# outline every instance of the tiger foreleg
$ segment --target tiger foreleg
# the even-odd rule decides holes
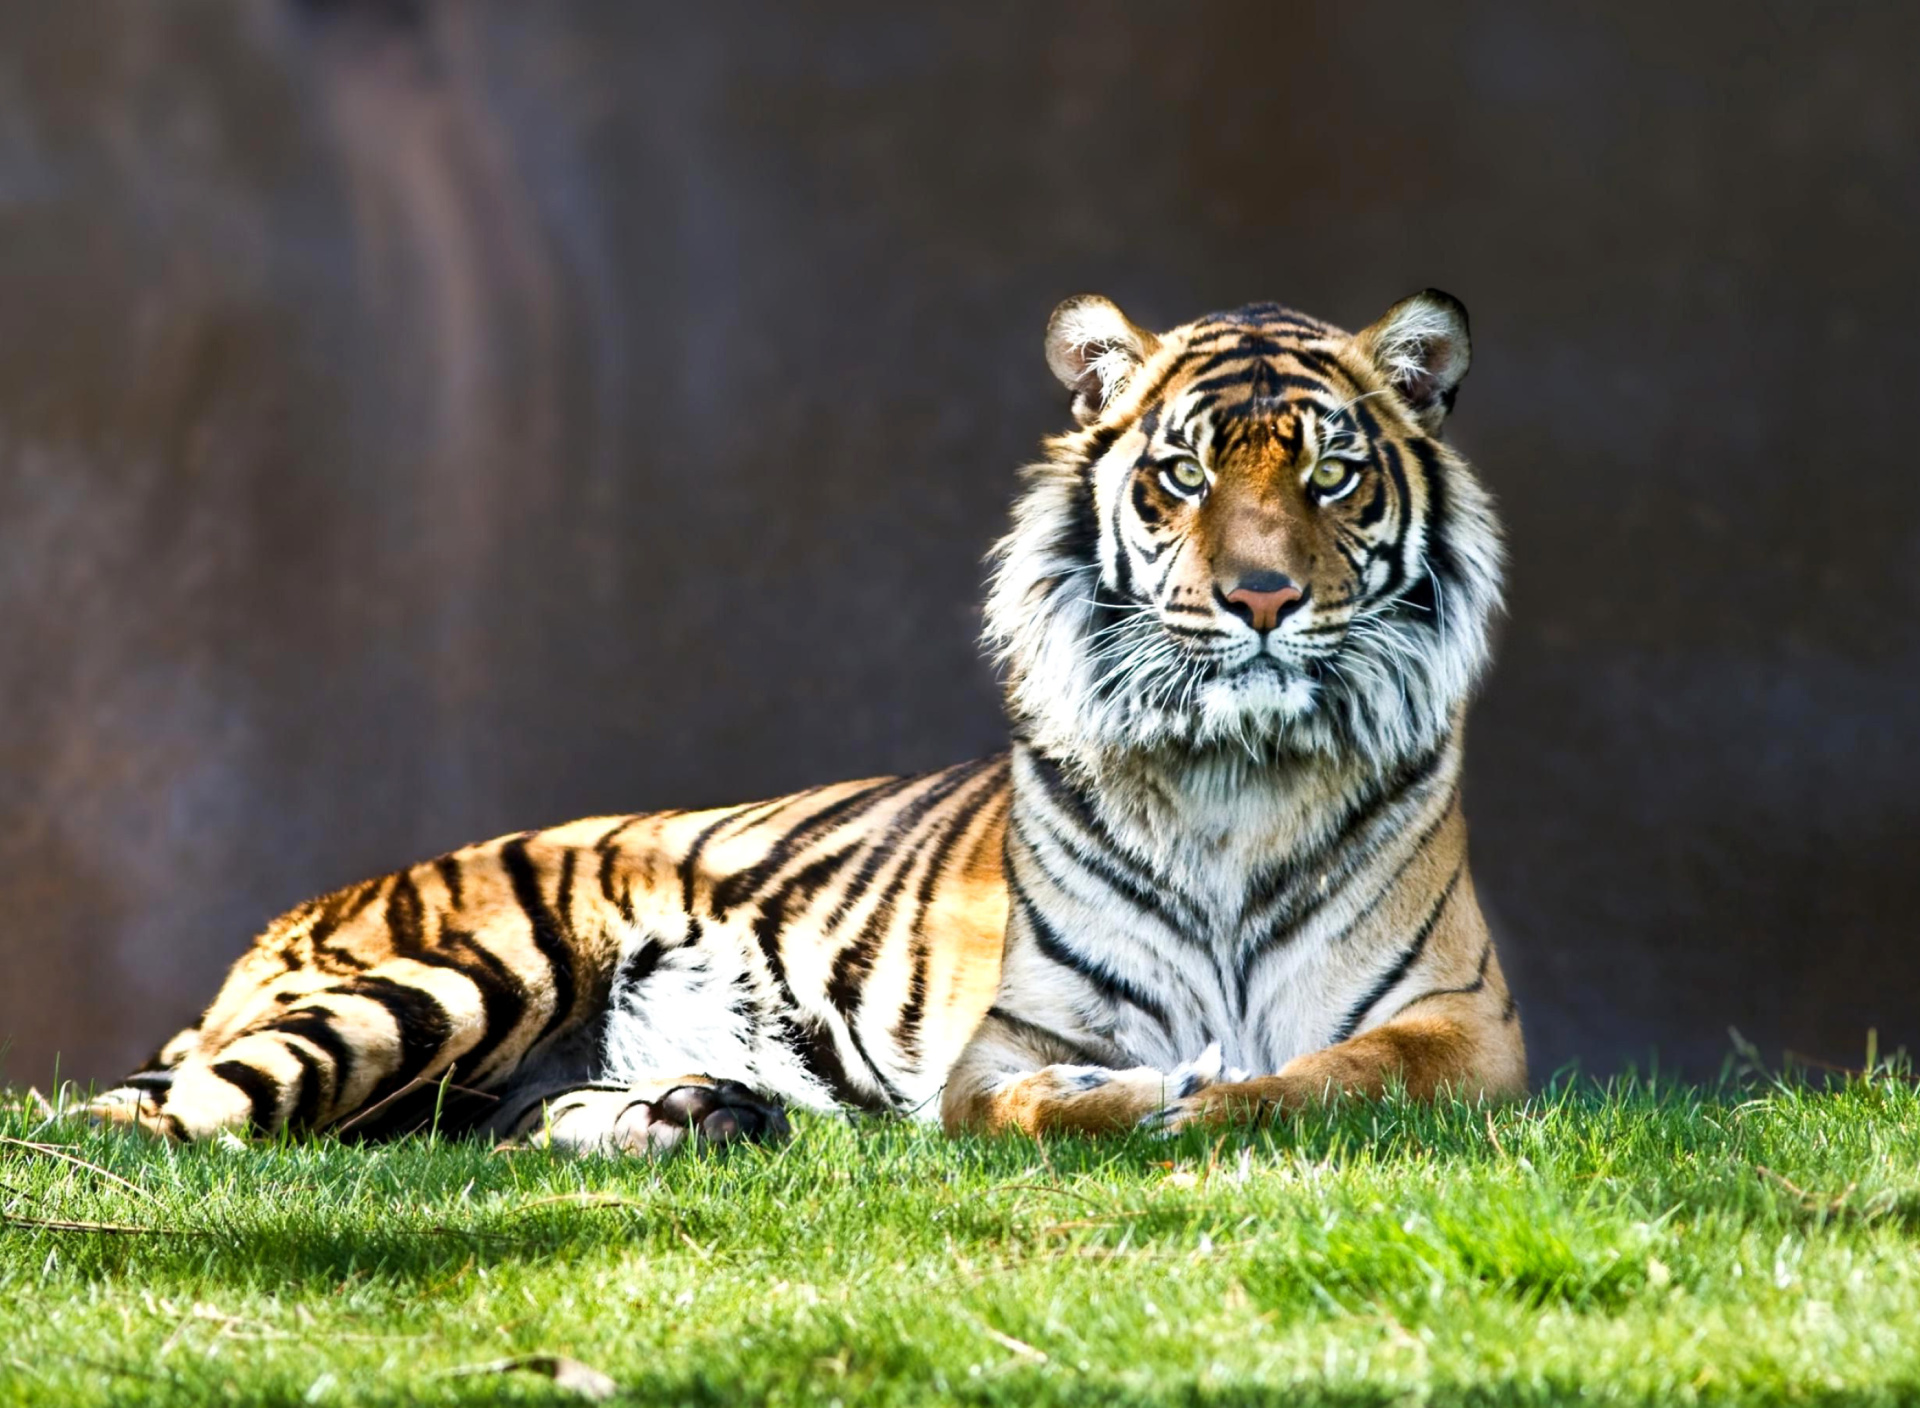
[[[943,1120],[950,1134],[972,1129],[988,1132],[1018,1131],[1033,1136],[1051,1133],[1104,1133],[1132,1129],[1166,1108],[1212,1087],[1222,1076],[1239,1077],[1243,1072],[1222,1072],[1220,1048],[1212,1046],[1195,1059],[1166,1070],[1145,1066],[1082,1064],[1058,1059],[1068,1054],[1106,1054],[1078,1047],[1033,1025],[997,1011],[989,1014],[951,1074],[943,1099]]]
[[[1483,1011],[1468,1010],[1452,1013],[1429,1011],[1392,1020],[1353,1038],[1298,1057],[1275,1074],[1247,1080],[1221,1082],[1170,1103],[1150,1121],[1168,1130],[1259,1121],[1345,1095],[1376,1098],[1398,1088],[1416,1100],[1431,1101],[1449,1094],[1466,1097],[1517,1098],[1525,1093],[1524,1053],[1519,1046],[1517,1024],[1487,1021]]]
[[[682,1075],[636,1084],[584,1086],[527,1101],[503,1111],[494,1126],[496,1134],[513,1143],[574,1153],[638,1154],[657,1158],[690,1147],[719,1147],[737,1143],[779,1143],[790,1137],[790,1126],[781,1105],[737,1082],[703,1075]]]
[[[1118,1069],[1058,1064],[1001,1079],[979,1102],[979,1125],[989,1132],[1016,1130],[1031,1135],[1054,1133],[1102,1133],[1124,1131],[1151,1119],[1157,1112],[1211,1089],[1219,1073],[1219,1049],[1213,1046],[1201,1058],[1164,1071],[1149,1066]]]

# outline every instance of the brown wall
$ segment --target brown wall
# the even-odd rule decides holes
[[[0,13],[0,1029],[13,1079],[112,1075],[196,1010],[253,927],[305,895],[469,839],[588,812],[718,802],[850,775],[926,767],[997,746],[995,689],[973,646],[981,553],[1000,525],[1014,468],[1064,413],[1037,346],[1053,301],[1093,288],[1151,324],[1267,296],[1355,325],[1420,285],[1447,287],[1473,309],[1477,359],[1452,432],[1502,496],[1515,547],[1511,622],[1469,749],[1477,875],[1526,1009],[1536,1068],[1645,1060],[1713,1070],[1734,1025],[1762,1045],[1850,1060],[1876,1025],[1885,1044],[1919,1039],[1920,481],[1905,424],[1919,370],[1920,9],[1662,5],[1599,17],[1536,4],[992,6],[290,4],[96,5],[64,0]]]

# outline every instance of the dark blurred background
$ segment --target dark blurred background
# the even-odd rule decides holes
[[[255,928],[304,896],[482,836],[596,812],[733,801],[838,778],[931,767],[999,746],[996,688],[974,645],[983,550],[1000,529],[1016,466],[1066,417],[1039,346],[1054,301],[1099,290],[1154,327],[1268,296],[1355,327],[1422,285],[1446,287],[1473,310],[1476,360],[1451,432],[1502,499],[1513,548],[1511,619],[1468,749],[1476,874],[1525,1012],[1535,1066],[1718,1068],[1734,1026],[1760,1046],[1857,1064],[1871,1026],[1885,1047],[1920,1040],[1920,480],[1909,422],[1920,361],[1920,6],[1663,5],[1599,12],[1532,4],[908,6],[366,3],[58,4],[0,10],[0,1033],[10,1080],[113,1076],[196,1012]]]

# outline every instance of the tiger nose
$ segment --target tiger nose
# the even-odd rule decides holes
[[[1256,631],[1265,632],[1272,630],[1303,599],[1304,591],[1283,574],[1275,572],[1258,572],[1244,577],[1224,598],[1229,610],[1245,619]]]

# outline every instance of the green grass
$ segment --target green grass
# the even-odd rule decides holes
[[[52,1143],[97,1169],[12,1144],[1,1145],[0,1400],[60,1403],[579,1401],[536,1374],[452,1372],[521,1354],[568,1354],[613,1376],[629,1402],[1378,1403],[1736,1402],[1895,1403],[1920,1399],[1920,1090],[1897,1072],[1824,1090],[1780,1081],[1739,1089],[1564,1082],[1521,1107],[1355,1105],[1220,1139],[953,1143],[919,1128],[802,1118],[791,1148],[671,1162],[574,1161],[441,1140],[355,1148],[323,1140],[178,1150],[41,1122],[12,1099],[0,1135]],[[22,1218],[143,1227],[139,1233],[21,1226]]]

